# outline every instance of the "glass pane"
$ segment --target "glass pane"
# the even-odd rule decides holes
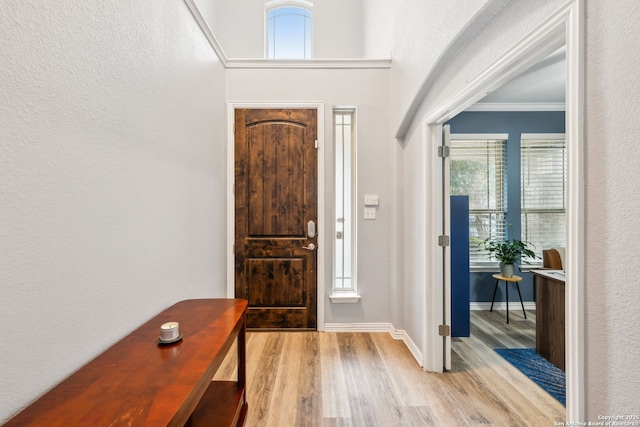
[[[353,136],[352,120],[353,112],[345,112],[335,111],[334,115],[335,165],[335,228],[336,232],[335,239],[335,267],[334,290],[353,291],[354,287],[352,272],[354,247],[353,246],[353,205],[354,199],[352,178],[353,152]]]
[[[310,58],[311,22],[310,11],[302,8],[290,7],[283,7],[268,11],[267,39],[268,45],[268,58],[289,59],[301,59]]]

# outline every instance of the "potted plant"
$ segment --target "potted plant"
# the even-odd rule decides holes
[[[500,274],[504,277],[512,277],[514,273],[514,263],[518,260],[524,258],[524,262],[528,263],[527,258],[537,258],[534,252],[530,248],[533,244],[516,239],[508,239],[503,241],[499,241],[491,238],[489,238],[480,243],[488,253],[495,257],[500,263]]]

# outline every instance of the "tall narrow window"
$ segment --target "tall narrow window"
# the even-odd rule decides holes
[[[496,262],[478,244],[488,238],[499,240],[505,239],[506,205],[506,135],[478,135],[452,134],[450,154],[451,163],[450,174],[450,195],[469,195],[470,235],[470,267],[477,267],[495,266]]]
[[[335,250],[334,269],[334,293],[347,292],[356,293],[355,263],[355,199],[355,110],[334,110],[335,172],[335,227],[334,246]]]
[[[304,1],[284,2],[276,0],[266,4],[266,57],[270,59],[311,59],[311,3]]]
[[[521,219],[522,239],[534,244],[536,254],[541,258],[543,249],[558,247],[565,247],[566,201],[566,147],[564,134],[522,134],[521,139]]]

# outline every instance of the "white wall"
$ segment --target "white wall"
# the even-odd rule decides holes
[[[451,45],[469,25],[470,21],[488,1],[481,2],[461,0],[448,2],[411,0],[406,2],[389,15],[396,17],[393,28],[392,65],[390,76],[390,123],[392,135],[396,132],[413,103],[421,104],[421,88],[438,62],[447,46]],[[397,287],[398,304],[395,320],[397,327],[405,330],[419,349],[423,348],[423,326],[425,318],[425,283],[427,275],[425,264],[425,223],[426,207],[422,202],[427,189],[424,167],[424,147],[422,141],[422,130],[414,123],[403,136],[404,140],[396,144],[399,174],[395,191],[402,200],[398,207],[395,235],[398,254]],[[376,4],[376,15],[380,15],[381,4]],[[366,39],[369,44],[376,39],[370,37]]]
[[[640,196],[637,185],[640,162],[640,122],[637,115],[640,110],[640,83],[637,78],[640,61],[638,46],[640,32],[637,23],[640,18],[640,4],[633,0],[614,1],[587,1],[586,38],[586,112],[585,116],[586,150],[586,244],[585,323],[586,335],[587,405],[589,418],[595,420],[601,414],[640,414],[640,353],[638,303],[640,299],[640,288],[636,279],[638,262],[640,255],[640,230],[637,225],[637,214],[640,209]]]
[[[224,71],[183,1],[117,0],[106,2],[80,0],[42,1],[6,0],[0,3],[0,48],[3,64],[0,68],[0,320],[3,332],[0,360],[0,423],[146,320],[176,302],[185,298],[224,296],[225,282],[225,172]]]
[[[364,58],[363,39],[363,3],[367,0],[320,0],[314,2],[312,23],[313,39],[313,58]]]
[[[235,102],[325,102],[325,188],[320,190],[324,193],[326,229],[321,231],[325,236],[327,247],[323,248],[327,263],[325,270],[325,319],[326,323],[345,322],[389,322],[390,267],[391,263],[390,249],[392,218],[394,199],[390,182],[393,178],[393,168],[389,135],[387,102],[388,98],[388,70],[296,69],[279,70],[267,69],[227,69],[227,91],[229,100]],[[363,299],[358,304],[332,304],[328,298],[331,288],[333,249],[331,243],[333,239],[334,198],[333,187],[333,145],[332,106],[356,106],[357,112],[358,200],[358,287]],[[363,194],[378,194],[380,199],[376,220],[363,220]]]
[[[635,140],[640,132],[637,116],[640,85],[635,77],[640,61],[637,48],[640,32],[636,24],[640,15],[639,5],[631,0],[620,2],[587,2],[586,45],[586,93],[585,138],[586,225],[585,324],[586,404],[588,421],[598,421],[598,415],[632,414],[640,413],[640,373],[636,368],[640,360],[640,345],[636,337],[640,322],[637,312],[640,289],[634,281],[634,268],[640,255],[640,233],[635,225],[640,199],[635,187],[627,184],[637,180],[639,148]],[[397,60],[395,55],[413,50],[415,43],[400,29],[417,21],[427,13],[417,5],[404,9],[396,24],[397,29],[391,78],[391,106],[405,106],[419,93],[415,117],[399,147],[399,187],[402,203],[400,215],[403,231],[398,244],[405,260],[398,275],[403,281],[404,303],[402,309],[410,319],[405,328],[413,334],[421,334],[419,322],[424,313],[408,294],[420,294],[420,271],[416,271],[416,264],[424,261],[413,250],[421,239],[411,235],[411,230],[420,226],[420,208],[412,203],[425,189],[426,184],[420,182],[422,143],[421,117],[461,87],[563,4],[565,0],[512,0],[488,22],[479,27],[469,24],[459,36],[468,40],[467,45],[455,45],[449,62],[440,67],[436,76],[420,76],[419,69],[426,73],[434,65],[430,57],[419,57],[405,71],[402,57]],[[405,118],[391,114],[392,129]],[[449,17],[444,9],[433,9],[430,14]],[[415,25],[411,33],[420,40],[420,31]],[[424,81],[431,83],[427,90],[419,89]],[[410,335],[416,343],[420,337]],[[487,2],[490,8],[496,2]]]
[[[197,4],[229,58],[264,58],[265,46],[265,0],[196,0]],[[363,49],[363,31],[362,0],[323,0],[313,1],[312,18],[313,57],[317,59],[354,58],[362,58],[364,54]]]
[[[403,2],[402,7],[398,6],[394,14],[395,20],[392,50],[393,65],[391,75],[391,120],[392,126],[397,127],[409,108],[411,103],[418,93],[422,84],[445,50],[465,28],[473,17],[492,0],[457,0],[444,2],[437,0],[408,0]]]
[[[264,58],[265,48],[264,40],[265,30],[265,11],[264,6],[265,0],[195,0],[197,4],[223,49],[228,58]],[[204,5],[207,3],[214,3],[214,7]]]
[[[395,16],[397,8],[393,3],[386,0],[366,0],[366,4],[362,6],[363,20],[363,52],[365,58],[392,58],[392,43],[394,35],[395,23]]]

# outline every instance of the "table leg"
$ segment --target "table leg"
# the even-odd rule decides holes
[[[526,320],[526,312],[524,308],[523,301],[521,295],[520,288],[519,290],[519,285],[516,281],[516,285],[519,296],[521,303],[521,304],[523,311],[524,317]]]
[[[509,321],[509,304],[508,287],[508,283],[509,282],[505,281],[505,285],[506,301],[506,322],[508,325]]]
[[[490,312],[492,312],[494,302],[498,286],[499,280],[496,280],[496,284],[495,284],[493,296],[491,305]]]

